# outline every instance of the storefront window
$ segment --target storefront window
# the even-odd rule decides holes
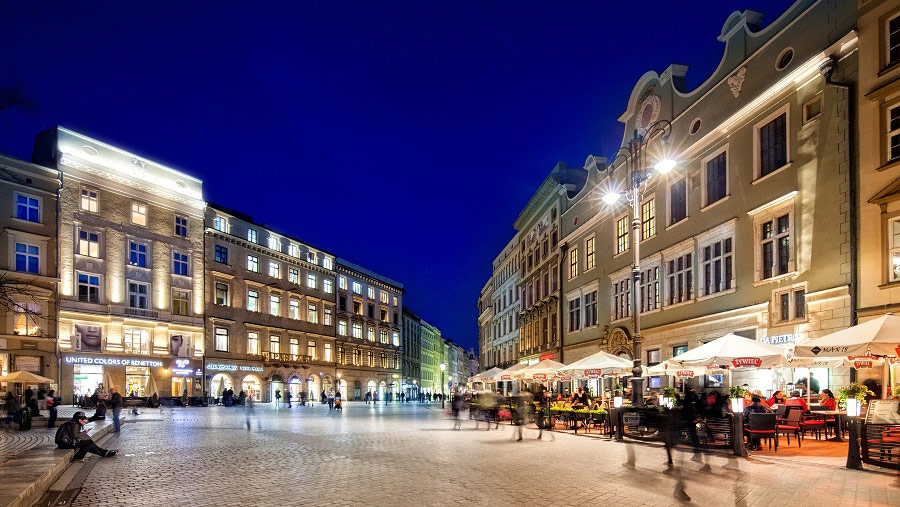
[[[36,303],[22,303],[16,305],[14,329],[14,334],[24,336],[40,336],[40,331],[39,321],[40,315],[40,305]]]
[[[247,375],[243,380],[243,385],[242,389],[247,392],[248,396],[252,396],[258,402],[261,398],[261,381],[257,376],[253,375]]]
[[[210,386],[213,396],[217,397],[221,397],[223,392],[228,389],[233,389],[233,386],[231,377],[223,373],[219,373],[214,376],[211,380]]]
[[[103,366],[99,365],[84,365],[76,364],[74,367],[74,374],[73,393],[77,395],[85,395],[89,396],[93,394],[99,384],[103,382]]]
[[[124,332],[125,353],[142,354],[149,354],[149,334],[146,330],[132,329],[125,329]]]
[[[188,396],[192,396],[192,383],[190,378],[174,377],[172,379],[172,396],[183,396],[186,392]]]
[[[146,393],[150,375],[150,367],[140,367],[126,366],[126,380],[124,396],[129,396],[133,393],[137,396],[143,397],[147,395]]]

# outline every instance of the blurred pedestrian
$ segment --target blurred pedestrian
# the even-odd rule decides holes
[[[121,428],[121,423],[119,418],[124,405],[124,401],[122,397],[115,388],[110,388],[110,406],[113,412],[114,432],[119,433]]]
[[[46,401],[47,407],[49,414],[48,424],[48,428],[54,428],[56,423],[57,415],[57,409],[55,395],[55,390],[52,389],[47,392],[46,397]]]
[[[255,402],[252,395],[245,401],[245,411],[246,425],[247,431],[251,431],[251,419],[254,414],[254,410]]]
[[[288,408],[292,408],[292,406],[291,401],[293,396],[291,392],[289,391],[287,391],[285,395],[287,406]]]
[[[280,390],[276,389],[274,398],[275,400],[275,408],[277,409],[279,405],[280,401],[282,397]]]

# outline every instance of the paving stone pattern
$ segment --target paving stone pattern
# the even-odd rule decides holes
[[[559,505],[572,506],[660,506],[685,504],[673,496],[678,474],[664,474],[665,451],[658,447],[635,445],[636,469],[623,468],[627,444],[558,433],[536,441],[537,430],[526,430],[524,442],[515,442],[513,427],[501,424],[501,431],[474,431],[471,421],[455,432],[438,407],[412,404],[379,406],[349,403],[342,414],[320,406],[275,411],[271,405],[257,405],[250,432],[246,429],[243,409],[222,407],[149,410],[129,422],[120,434],[105,443],[121,451],[117,458],[97,459],[74,506],[279,506],[284,505],[335,506]],[[706,464],[691,461],[689,452],[676,453],[684,487],[693,505],[781,506],[815,504],[826,500],[828,505],[900,505],[900,484],[896,475],[803,464],[774,464],[751,459],[734,460],[725,456],[706,456]]]
[[[47,419],[35,419],[31,430],[27,431],[22,431],[7,429],[0,430],[0,464],[21,453],[41,444],[52,442],[55,436],[56,429],[46,429]],[[76,410],[82,410],[77,408],[67,406],[58,408],[57,426],[62,422],[69,420]]]

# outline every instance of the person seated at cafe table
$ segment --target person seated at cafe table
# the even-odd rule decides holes
[[[767,401],[767,403],[770,407],[776,404],[784,404],[786,400],[781,390],[776,390],[772,395]]]
[[[805,399],[801,397],[800,390],[795,390],[791,392],[791,397],[784,402],[784,405],[789,406],[800,406],[803,413],[809,413],[809,408]]]
[[[743,421],[745,426],[749,426],[750,422],[751,414],[756,413],[770,413],[771,409],[765,404],[761,402],[761,398],[757,395],[753,395],[751,399],[752,404],[744,408]],[[761,450],[760,437],[754,435],[751,439],[751,450]]]
[[[583,387],[579,387],[577,391],[572,398],[572,403],[574,408],[585,408],[589,406],[589,398]]]
[[[833,392],[829,389],[823,389],[820,394],[820,403],[826,410],[833,411],[837,410],[837,402],[834,397]]]

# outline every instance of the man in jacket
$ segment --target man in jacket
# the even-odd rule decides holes
[[[73,462],[82,461],[87,453],[90,452],[102,457],[111,457],[116,455],[117,450],[107,450],[100,447],[94,443],[91,437],[83,428],[88,421],[88,419],[84,412],[78,411],[73,416],[72,420],[62,424],[57,431],[55,438],[55,442],[60,449],[78,449],[72,459]]]
[[[110,388],[110,406],[113,412],[114,431],[118,433],[121,428],[120,416],[124,404],[124,400],[118,392],[116,388]]]

